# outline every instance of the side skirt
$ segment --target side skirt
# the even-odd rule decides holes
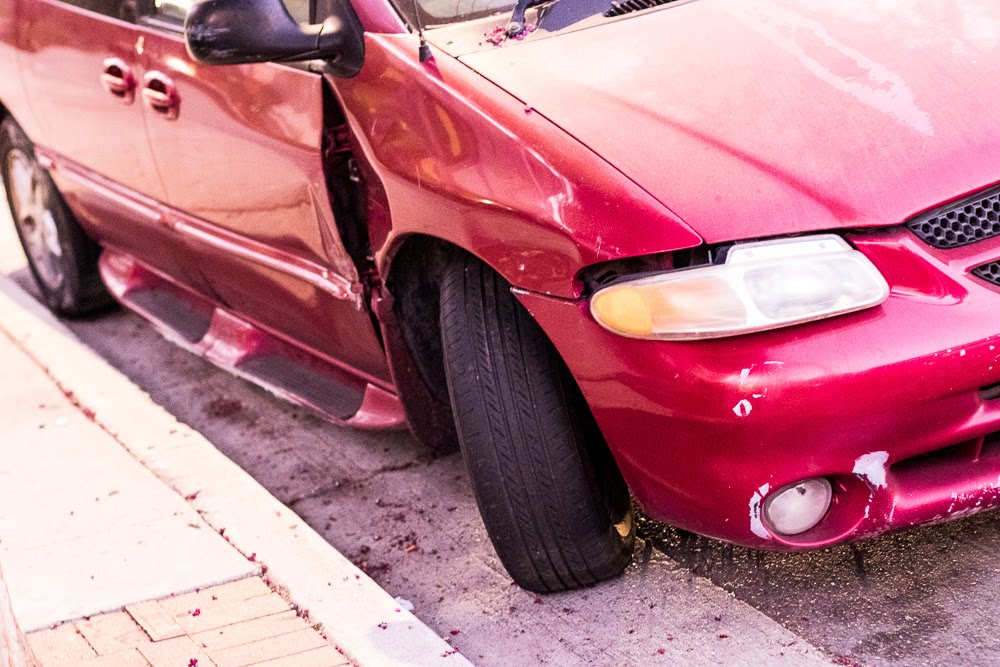
[[[122,304],[150,321],[170,341],[228,371],[258,385],[283,399],[312,409],[335,423],[363,429],[383,429],[404,426],[406,422],[402,407],[397,396],[342,367],[308,351],[219,306],[183,288],[122,252],[107,247],[100,258],[100,272],[109,290]]]

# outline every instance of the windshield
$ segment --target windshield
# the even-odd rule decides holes
[[[516,4],[516,0],[393,0],[397,7],[411,24],[417,25],[415,11],[419,11],[419,17],[425,28],[429,28],[486,17],[495,14],[502,14],[509,13]]]
[[[476,42],[497,45],[505,39],[493,39],[493,33],[511,25],[512,19],[523,23],[523,33],[515,35],[519,40],[532,33],[535,38],[572,28],[590,27],[604,20],[620,17],[633,12],[642,13],[675,5],[685,4],[684,0],[525,0],[519,8],[515,0],[392,0],[400,12],[413,27],[421,26],[428,29],[452,26],[460,32],[475,32]],[[448,38],[456,43],[467,41],[457,34]]]

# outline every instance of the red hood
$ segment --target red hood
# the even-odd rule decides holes
[[[994,87],[1000,85],[1000,3],[995,0],[841,0],[835,3],[806,0],[695,0],[587,28],[466,55],[461,59],[594,150],[664,203],[710,242],[825,229],[896,224],[921,211],[1000,180],[1000,108]]]

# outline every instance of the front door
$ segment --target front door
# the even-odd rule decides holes
[[[179,212],[177,227],[190,239],[190,251],[197,254],[215,293],[225,305],[255,323],[384,382],[389,382],[385,359],[371,319],[358,294],[358,273],[341,241],[331,207],[323,169],[324,83],[322,76],[302,67],[274,64],[218,67],[201,65],[188,57],[182,33],[183,18],[190,3],[185,0],[155,0],[149,14],[139,20],[147,27],[145,46],[148,70],[144,84],[161,93],[147,100],[146,111],[150,142],[166,188],[167,203]],[[289,9],[301,21],[308,21],[307,0],[289,0]]]

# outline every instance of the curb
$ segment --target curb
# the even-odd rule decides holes
[[[284,590],[312,624],[321,623],[324,634],[358,665],[471,665],[466,659],[343,556],[295,514],[197,432],[177,420],[128,379],[76,339],[59,321],[6,276],[0,276],[0,329],[40,367],[79,408],[159,478],[187,500],[208,523],[249,559],[260,563],[272,585]]]

